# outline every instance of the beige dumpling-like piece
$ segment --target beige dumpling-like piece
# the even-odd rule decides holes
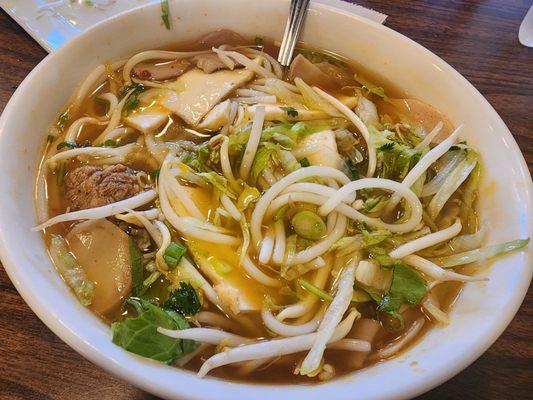
[[[233,70],[221,70],[208,74],[197,68],[195,68],[180,76],[176,81],[165,84],[167,88],[173,91],[178,95],[175,98],[170,96],[161,100],[162,105],[180,117],[187,123],[191,125],[197,125],[208,112],[223,99],[230,95],[233,91],[242,86],[252,79],[254,75],[252,71],[244,69]]]
[[[115,225],[106,219],[84,221],[76,225],[66,236],[70,250],[90,281],[94,282],[94,295],[90,308],[101,315],[106,315],[118,309],[131,290],[132,285],[128,235]]]

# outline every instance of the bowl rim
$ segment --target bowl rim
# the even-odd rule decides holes
[[[24,284],[24,275],[16,267],[17,262],[10,249],[6,246],[4,229],[0,220],[0,256],[4,268],[20,295],[38,317],[54,334],[84,357],[105,370],[139,388],[163,397],[174,397],[178,394],[152,384],[149,380],[144,380],[141,372],[130,365],[125,365],[100,351],[87,342],[71,327],[58,320],[50,310],[39,307],[39,297]],[[475,345],[468,354],[463,354],[459,363],[449,365],[437,371],[433,371],[425,376],[425,380],[414,387],[403,387],[400,392],[386,398],[404,398],[413,397],[426,392],[450,379],[475,361],[492,345],[503,332],[514,317],[526,294],[533,275],[533,268],[526,269],[518,291],[505,306],[507,313],[498,321],[494,321],[485,334],[483,341]],[[322,3],[312,3],[311,7],[316,10],[324,10],[343,15],[361,24],[366,24],[386,35],[406,42],[410,46],[414,46],[440,67],[460,80],[466,90],[478,98],[485,111],[491,113],[505,128],[501,132],[510,146],[509,151],[519,156],[520,178],[526,185],[524,190],[527,201],[526,208],[533,209],[533,183],[525,160],[514,138],[502,119],[481,93],[465,78],[445,61],[421,45],[393,29],[364,18]],[[138,6],[100,22],[74,38],[39,62],[18,87],[6,106],[0,117],[0,141],[4,134],[4,128],[19,98],[34,81],[40,79],[41,72],[53,59],[61,57],[75,47],[79,41],[110,24],[123,19],[146,8],[159,7],[155,2]],[[269,395],[273,397],[283,394],[297,393],[294,389],[302,386],[283,386],[284,391],[276,391],[274,385],[253,385],[215,379],[203,380],[206,390],[230,388],[222,385],[233,385],[230,396],[217,392],[220,398],[230,398],[238,392],[238,387],[270,389]],[[524,263],[532,265],[533,253],[530,249],[525,256]],[[191,399],[202,399],[202,393],[186,395]],[[183,379],[190,375],[189,371],[177,370]],[[531,221],[527,222],[531,231]],[[201,381],[193,379],[197,384]],[[308,388],[316,387],[309,384]],[[252,398],[258,398],[256,393]]]

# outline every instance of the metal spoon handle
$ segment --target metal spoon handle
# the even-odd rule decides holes
[[[291,0],[289,14],[278,56],[278,60],[282,66],[289,66],[294,50],[309,4],[309,0]]]

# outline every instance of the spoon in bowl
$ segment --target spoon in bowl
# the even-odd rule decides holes
[[[278,56],[278,60],[282,66],[287,67],[290,65],[291,60],[307,11],[309,4],[309,0],[291,0],[288,18]]]

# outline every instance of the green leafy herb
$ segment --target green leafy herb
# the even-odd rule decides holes
[[[255,37],[254,41],[255,45],[259,46],[263,45],[264,38],[261,36],[255,36]]]
[[[65,148],[68,149],[87,147],[91,146],[91,143],[87,141],[85,142],[79,143],[70,141],[66,141],[64,142],[60,142],[56,147],[57,151]]]
[[[125,94],[131,92],[125,102],[121,113],[125,116],[129,115],[138,107],[139,103],[138,95],[146,89],[144,85],[137,83],[133,83],[122,88],[121,92]]]
[[[141,290],[143,286],[143,269],[142,256],[140,251],[135,241],[132,237],[129,237],[129,250],[131,269],[131,274],[133,294],[138,295]]]
[[[286,113],[289,117],[293,117],[293,118],[298,116],[298,112],[295,108],[291,107],[287,107],[283,106],[279,108],[281,109],[286,112]]]
[[[381,311],[389,315],[397,321],[396,328],[403,329],[403,319],[401,315],[398,311],[402,304],[414,305],[419,303],[427,290],[427,282],[414,270],[402,263],[397,263],[394,267],[391,286],[389,292],[378,302],[378,311]]]
[[[137,317],[133,318],[127,318],[121,322],[116,322],[112,324],[113,337],[112,342],[130,352],[168,364],[185,355],[193,351],[196,347],[196,342],[189,340],[184,340],[172,338],[161,334],[156,331],[158,327],[174,330],[189,328],[189,325],[182,315],[176,312],[168,310],[164,310],[156,305],[144,300],[128,299],[127,303],[135,308],[137,312]]]
[[[57,126],[63,129],[68,121],[69,117],[68,115],[68,111],[66,111],[60,115],[57,120]]]
[[[363,89],[364,89],[369,93],[373,94],[379,97],[380,97],[386,101],[390,101],[389,100],[385,93],[385,90],[381,87],[376,86],[372,84],[372,83],[365,79],[360,76],[356,75],[355,78],[361,85]]]
[[[309,160],[306,158],[304,158],[299,161],[301,166],[303,167],[307,167],[310,166]]]
[[[297,52],[301,54],[312,62],[315,63],[326,61],[338,66],[343,67],[347,67],[348,65],[346,62],[330,54],[315,50],[301,49],[297,49]]]
[[[206,182],[210,183],[214,187],[221,192],[226,194],[229,198],[236,199],[236,195],[229,185],[227,179],[223,176],[214,171],[208,172],[198,173],[199,176],[203,178]]]
[[[277,150],[277,146],[270,143],[266,143],[259,147],[257,151],[250,170],[250,181],[254,186],[262,172],[272,161],[275,154]]]
[[[163,305],[164,309],[175,311],[185,316],[193,316],[199,312],[201,305],[197,292],[190,283],[181,281],[179,288],[171,292],[168,300]]]
[[[152,169],[152,171],[150,173],[151,178],[155,180],[156,179],[159,177],[160,169]]]
[[[394,149],[396,144],[395,143],[391,141],[391,142],[386,143],[382,145],[377,149],[380,151],[390,151]]]
[[[387,201],[387,197],[382,195],[377,195],[379,196],[372,196],[367,198],[364,202],[362,207],[365,212],[378,212],[382,210],[385,205]]]
[[[167,30],[170,30],[170,13],[169,4],[168,0],[161,0],[160,4],[161,8],[161,17],[164,24]]]
[[[103,142],[102,147],[116,147],[120,144],[117,141],[110,139],[107,140]]]
[[[62,186],[63,184],[65,173],[65,163],[60,163],[56,168],[56,182],[57,186]]]
[[[298,278],[297,282],[302,288],[320,298],[329,302],[333,301],[333,296],[329,293],[317,287],[303,278]]]
[[[48,143],[52,143],[55,139],[55,136],[51,135],[48,135],[47,137],[47,141]]]

